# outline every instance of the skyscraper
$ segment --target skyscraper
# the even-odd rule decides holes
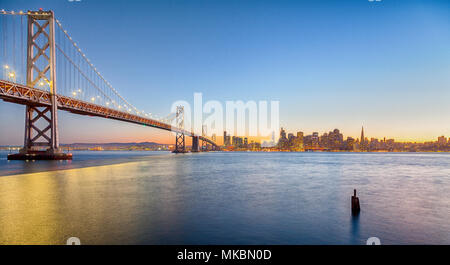
[[[280,137],[278,143],[278,147],[282,149],[288,148],[287,147],[288,140],[287,139],[285,130],[282,128],[281,127],[280,133]]]
[[[230,137],[231,136],[227,135],[226,131],[224,131],[224,137],[223,135],[224,139],[224,146],[228,146],[231,145],[230,141]]]
[[[286,133],[284,129],[282,128],[281,127],[280,134],[280,138],[284,139],[288,139],[286,137]]]
[[[303,132],[297,132],[296,142],[294,150],[297,151],[302,151],[304,150],[303,141]]]
[[[360,142],[360,150],[362,151],[366,149],[365,147],[366,143],[365,145],[364,130],[362,125],[361,135]]]
[[[313,131],[311,140],[312,142],[312,146],[315,147],[319,147],[319,134],[318,132],[314,132]]]

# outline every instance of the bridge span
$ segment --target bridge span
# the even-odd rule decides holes
[[[200,151],[199,141],[203,141],[203,146],[210,145],[213,150],[219,150],[218,145],[212,140],[203,135],[197,135],[184,128],[184,111],[183,107],[178,107],[175,115],[176,126],[172,126],[170,119],[153,118],[151,114],[139,110],[122,97],[98,71],[55,17],[53,11],[40,11],[17,12],[0,10],[1,17],[3,54],[1,60],[3,73],[0,79],[0,98],[5,101],[26,106],[25,117],[25,129],[24,146],[19,153],[9,155],[7,159],[25,159],[29,160],[48,159],[72,159],[72,154],[63,153],[59,146],[57,115],[59,109],[76,114],[117,120],[174,132],[176,136],[174,153],[186,153],[185,136],[192,137],[192,152]],[[24,33],[23,17],[27,18],[27,29]],[[7,23],[7,17],[12,17],[12,23]],[[6,46],[13,51],[6,53]],[[17,21],[13,21],[16,16],[21,18]],[[26,61],[24,54],[26,50]],[[59,33],[58,38],[54,37]],[[12,25],[11,29],[7,28]]]
[[[170,124],[165,123],[152,119],[117,110],[77,99],[60,95],[56,95],[57,105],[58,109],[81,115],[85,115],[122,121],[169,131],[181,133],[191,137],[198,137],[200,141],[205,141],[210,144],[216,146],[216,143],[209,139],[203,136],[197,136],[192,132],[175,127]],[[7,102],[19,104],[36,107],[48,107],[52,105],[50,92],[36,88],[34,88],[4,80],[0,80],[0,98]]]

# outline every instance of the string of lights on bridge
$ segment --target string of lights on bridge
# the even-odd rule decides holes
[[[75,98],[107,107],[149,118],[155,119],[162,122],[171,122],[174,118],[173,113],[166,117],[161,117],[157,115],[140,110],[131,104],[121,96],[118,92],[100,73],[91,61],[72,38],[59,20],[55,19],[56,24],[55,33],[57,88],[57,93],[63,95]],[[24,42],[26,39],[26,28],[23,17],[34,13],[30,12],[16,11],[10,11],[0,10],[0,14],[13,16],[3,16],[1,21],[3,49],[2,54],[3,67],[2,71],[3,79],[10,81],[26,84],[26,46]],[[37,86],[42,89],[49,89],[50,85],[49,81],[45,76],[38,81]],[[17,14],[21,18],[18,26],[14,18]],[[9,29],[7,17],[11,18],[11,24],[12,30]],[[16,50],[20,51],[20,59],[16,58]],[[38,49],[40,49],[46,43],[42,40]],[[21,27],[19,31],[15,30],[17,26]],[[39,61],[35,63],[39,66]],[[15,33],[19,32],[19,36]],[[20,40],[16,40],[18,36]],[[35,42],[39,43],[39,39]]]

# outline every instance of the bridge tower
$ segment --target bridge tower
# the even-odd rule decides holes
[[[212,134],[211,139],[215,144],[217,140],[216,138],[216,134]],[[212,151],[216,151],[216,146],[214,145],[212,145],[211,148]]]
[[[37,84],[48,84],[50,91],[50,96],[47,100],[51,106],[33,105],[26,105],[24,146],[18,154],[10,154],[7,159],[16,160],[64,160],[72,158],[72,154],[67,154],[62,152],[59,147],[57,115],[57,100],[56,95],[57,91],[56,82],[55,32],[55,19],[53,11],[40,11],[29,11],[27,15],[28,19],[27,40],[27,50],[26,85],[30,87],[36,87]],[[42,46],[38,45],[43,42]]]
[[[175,149],[172,153],[186,153],[185,144],[184,123],[184,107],[182,106],[177,106],[176,111],[176,128],[177,126],[176,134],[176,138]]]
[[[202,127],[202,135],[205,139],[207,136],[207,127],[208,126],[204,125]],[[208,145],[207,141],[204,141],[203,139],[202,144],[202,151],[208,151]]]

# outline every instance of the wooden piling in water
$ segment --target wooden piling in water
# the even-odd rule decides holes
[[[351,198],[351,204],[352,214],[355,215],[359,214],[360,210],[360,206],[359,199],[356,195],[356,189],[354,189],[354,194]]]

